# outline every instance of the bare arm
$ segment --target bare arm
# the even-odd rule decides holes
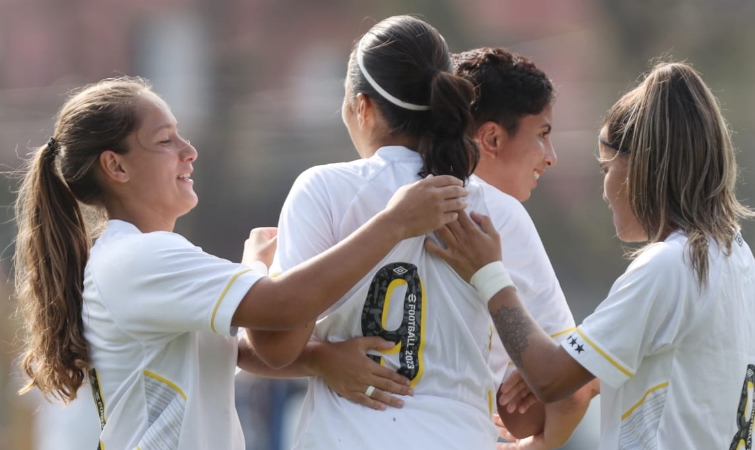
[[[517,413],[508,413],[508,420],[504,417],[494,416],[494,422],[499,428],[499,434],[510,443],[499,443],[497,447],[500,450],[547,450],[562,447],[567,443],[577,426],[582,419],[589,403],[590,387],[585,386],[574,394],[566,399],[557,402],[546,404],[538,401],[525,412],[516,418]],[[544,417],[544,425],[541,432],[533,435],[522,436],[513,432],[511,425],[512,420],[517,424],[523,423],[526,427],[526,423],[534,408]]]
[[[544,430],[546,422],[546,405],[540,402],[536,402],[523,413],[516,411],[510,412],[500,405],[498,407],[498,413],[503,425],[513,438],[522,439],[530,436],[542,434]]]
[[[590,386],[584,386],[571,395],[563,400],[545,405],[545,424],[543,434],[545,443],[547,448],[554,448],[564,446],[571,437],[577,427],[583,418],[590,403]]]
[[[515,432],[515,426],[520,422],[526,421],[525,417],[530,414],[530,409],[534,407],[543,414],[544,418],[540,443],[547,448],[562,447],[568,440],[583,417],[594,394],[594,385],[597,384],[597,379],[583,387],[566,399],[554,403],[544,404],[536,399],[517,369],[501,386],[498,404],[499,413],[504,425],[513,437],[520,438],[534,433],[524,434]],[[540,448],[527,446],[527,449]]]
[[[537,397],[546,404],[567,398],[593,379],[593,375],[577,362],[548,336],[535,322],[519,299],[515,288],[511,286],[498,291],[488,302],[488,309],[506,350]],[[426,246],[429,250],[444,259],[466,280],[470,280],[473,274],[480,268],[491,262],[500,260],[500,246],[499,237],[488,217],[472,213],[479,227],[463,212],[457,220],[438,230],[448,247],[444,250],[428,240]]]
[[[274,368],[268,364],[258,355],[252,342],[254,338],[249,336],[250,330],[247,329],[239,339],[238,350],[238,359],[237,364],[240,369],[265,377],[272,378],[293,378],[315,376],[314,372],[310,368],[309,363],[312,352],[312,348],[308,345],[302,350],[298,358],[288,365],[284,367]],[[268,332],[271,334],[277,333],[275,332]],[[285,332],[278,332],[281,334],[287,333]]]
[[[238,366],[242,369],[262,376],[274,378],[287,378],[317,376],[323,379],[331,389],[343,397],[373,409],[384,410],[388,406],[399,408],[403,406],[403,401],[390,394],[411,395],[410,380],[375,362],[367,356],[367,350],[390,350],[395,344],[377,337],[358,337],[337,343],[309,341],[297,359],[289,365],[279,369],[272,368],[259,357],[255,350],[256,342],[253,346],[247,334],[240,340]],[[373,394],[369,397],[364,393],[369,385],[376,388]],[[287,332],[266,332],[284,334]]]
[[[456,211],[464,208],[465,203],[460,197],[467,195],[460,180],[449,176],[439,176],[426,179],[404,187],[396,193],[386,209],[374,217],[353,234],[329,250],[275,278],[264,278],[255,283],[238,306],[231,325],[257,329],[280,330],[300,328],[312,320],[351,288],[401,240],[429,232],[456,218]]]

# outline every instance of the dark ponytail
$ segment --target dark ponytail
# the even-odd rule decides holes
[[[470,109],[470,105],[474,98],[474,88],[469,82],[447,72],[439,71],[432,77],[430,93],[430,124],[429,131],[422,136],[418,150],[423,158],[424,164],[421,176],[432,175],[453,175],[465,181],[474,172],[479,158],[479,153],[470,133],[473,120]]]
[[[389,136],[407,136],[417,138],[419,142],[417,150],[422,156],[424,164],[420,175],[453,175],[465,181],[473,172],[480,156],[471,136],[473,121],[470,108],[474,97],[474,87],[469,81],[453,75],[450,57],[445,41],[435,28],[425,22],[410,16],[396,16],[384,20],[372,27],[356,45],[349,62],[348,73],[352,98],[361,93],[368,96],[379,110],[387,125]]]

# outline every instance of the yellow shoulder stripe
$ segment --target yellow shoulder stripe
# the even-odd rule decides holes
[[[248,272],[252,272],[252,269],[247,269],[237,273],[231,278],[223,290],[214,307],[211,318],[211,328],[213,332],[217,333],[214,322],[216,315],[218,309],[222,301],[230,288],[237,278],[241,275]]]

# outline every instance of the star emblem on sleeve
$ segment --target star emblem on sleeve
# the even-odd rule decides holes
[[[566,341],[570,347],[571,346],[577,353],[578,354],[580,354],[585,351],[584,345],[579,343],[578,336],[577,336],[573,334],[571,335],[567,336]]]

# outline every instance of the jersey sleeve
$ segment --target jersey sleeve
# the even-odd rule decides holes
[[[210,255],[178,235],[170,233],[147,233],[121,243],[109,253],[113,255],[106,263],[100,264],[94,275],[96,285],[115,321],[124,331],[136,336],[149,336],[164,333],[175,333],[193,331],[208,331],[228,336],[232,334],[231,319],[243,297],[262,276],[253,272],[251,268]]]
[[[321,253],[336,244],[336,238],[333,228],[330,201],[326,185],[315,167],[301,174],[295,182],[283,206],[278,226],[278,246],[270,272],[273,275],[279,274]]]
[[[703,310],[695,299],[701,298],[697,283],[679,248],[672,249],[662,243],[645,251],[614,284],[608,296],[584,322],[561,343],[562,347],[578,362],[599,379],[616,389],[633,376],[644,358],[669,349],[691,328],[696,318],[695,310]]]

